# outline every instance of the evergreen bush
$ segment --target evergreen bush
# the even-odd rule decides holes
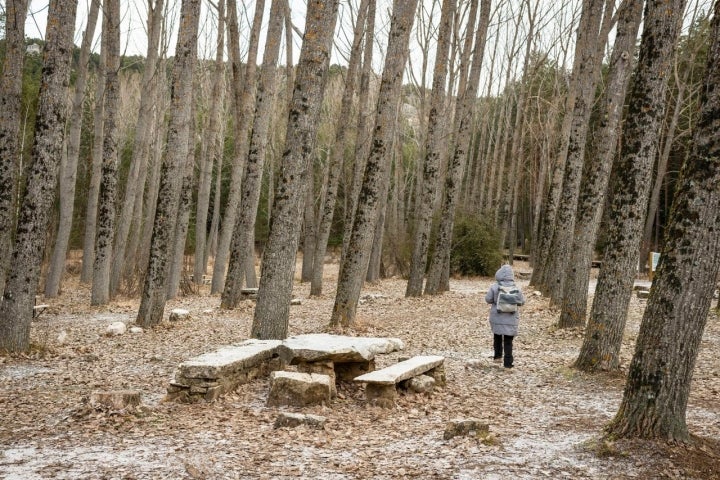
[[[503,261],[502,253],[499,247],[501,239],[498,230],[488,222],[474,215],[464,214],[459,214],[454,224],[453,241],[450,264],[451,273],[462,275],[492,276]]]

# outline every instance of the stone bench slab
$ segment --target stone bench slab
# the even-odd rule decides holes
[[[178,370],[179,376],[186,378],[205,379],[217,379],[236,371],[246,369],[257,365],[273,357],[276,353],[277,348],[282,342],[278,340],[248,340],[242,343],[223,347],[215,351],[203,354],[186,361],[179,365]]]
[[[325,334],[307,334],[287,338],[278,348],[278,354],[283,361],[294,364],[306,362],[332,361],[337,363],[366,362],[373,360],[376,354],[384,354],[403,349],[404,345],[401,339],[395,338],[354,337]]]
[[[410,359],[403,361],[382,369],[373,371],[362,375],[355,378],[354,381],[383,385],[393,385],[431,370],[443,364],[445,359],[443,356],[417,356]]]

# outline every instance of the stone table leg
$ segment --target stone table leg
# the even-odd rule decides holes
[[[298,371],[304,373],[317,373],[327,375],[330,377],[331,393],[331,398],[336,398],[337,396],[336,378],[335,371],[335,366],[333,361],[322,361],[318,362],[301,362],[297,364]]]

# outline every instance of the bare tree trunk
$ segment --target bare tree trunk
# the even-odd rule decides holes
[[[282,5],[283,0],[273,0],[271,5],[270,20],[265,46],[260,82],[256,101],[255,116],[242,186],[241,201],[232,240],[229,267],[221,302],[222,308],[234,308],[239,300],[243,280],[254,256],[254,234],[261,187],[263,168],[277,80],[277,65],[283,24]]]
[[[578,34],[576,59],[573,74],[573,80],[577,93],[573,109],[568,147],[565,157],[560,156],[560,161],[565,163],[562,191],[556,217],[553,238],[547,263],[547,290],[552,302],[562,304],[563,284],[575,233],[575,216],[577,209],[585,152],[585,148],[590,116],[595,97],[596,85],[600,71],[601,56],[604,49],[597,47],[605,44],[606,39],[599,38],[604,0],[588,0],[588,20]]]
[[[282,339],[287,336],[290,303],[292,296],[294,270],[298,243],[298,236],[301,226],[300,215],[307,184],[306,177],[315,154],[314,147],[320,110],[327,80],[331,49],[338,9],[338,1],[309,0],[308,5],[304,37],[297,69],[297,76],[288,118],[286,141],[278,186],[271,216],[272,222],[263,258],[262,273],[251,333],[251,337]]]
[[[85,223],[85,228],[83,246],[83,258],[81,276],[81,282],[86,283],[92,282],[95,253],[95,244],[97,221],[97,214],[102,168],[102,159],[104,119],[105,71],[105,49],[101,47],[100,59],[96,75],[96,87],[93,129],[93,143],[89,187]]]
[[[617,30],[611,59],[607,83],[601,103],[603,107],[600,128],[596,134],[595,149],[592,160],[586,163],[575,225],[574,241],[569,256],[563,295],[562,310],[559,322],[560,328],[584,326],[587,308],[588,287],[593,254],[599,228],[612,165],[615,156],[626,91],[632,67],[638,31],[642,18],[643,0],[627,0],[620,11]],[[594,331],[590,325],[586,330],[586,339],[589,349],[583,348],[576,365],[581,368],[583,364],[592,364],[592,347]]]
[[[412,296],[416,297],[422,295],[424,277],[426,269],[433,209],[435,201],[442,153],[444,130],[442,126],[445,110],[446,97],[445,84],[447,77],[449,52],[452,22],[456,7],[456,0],[443,0],[438,37],[438,43],[433,74],[433,82],[426,138],[425,151],[420,192],[415,211],[415,230],[408,283],[406,289],[405,296]]]
[[[20,135],[23,67],[25,54],[24,29],[28,4],[28,0],[7,0],[5,8],[5,55],[0,82],[0,253],[0,292],[4,291],[6,275],[10,265],[12,247],[16,221],[17,187],[20,169],[17,159],[21,158]]]
[[[618,176],[610,206],[610,215],[613,220],[608,227],[608,241],[597,285],[590,317],[587,328],[596,331],[593,341],[596,361],[592,363],[595,370],[613,370],[619,367],[619,355],[639,254],[639,245],[652,175],[652,165],[655,158],[660,124],[664,116],[667,76],[661,73],[669,71],[679,32],[679,16],[675,12],[684,12],[685,0],[673,0],[672,4],[659,0],[648,0],[646,4],[643,33],[638,64],[629,98],[620,156],[616,162],[617,171],[623,173]]]
[[[128,179],[126,183],[125,192],[114,243],[112,268],[110,278],[110,297],[116,295],[119,288],[124,268],[128,263],[126,247],[130,230],[134,217],[139,216],[137,197],[142,195],[142,189],[148,166],[147,159],[151,142],[153,114],[156,104],[160,71],[157,67],[158,49],[163,17],[164,0],[155,0],[153,7],[152,2],[148,2],[148,23],[149,37],[147,53],[143,74],[138,117],[135,130],[135,136],[133,150]]]
[[[108,303],[110,299],[109,285],[116,211],[118,147],[118,129],[117,125],[120,102],[120,83],[119,79],[120,59],[120,11],[119,0],[104,0],[103,30],[104,48],[106,48],[106,60],[103,155],[98,207],[97,228],[91,297],[91,305],[102,305]]]
[[[471,129],[473,121],[473,108],[475,104],[479,83],[482,60],[484,53],[490,16],[491,0],[481,0],[481,7],[479,24],[475,36],[475,47],[473,53],[472,63],[466,89],[463,93],[456,109],[453,125],[455,129],[455,145],[452,157],[449,162],[444,187],[440,217],[441,221],[435,241],[434,253],[430,265],[425,288],[425,294],[438,294],[446,290],[449,274],[449,263],[455,212],[460,184],[462,180],[464,166],[467,160],[471,137]]]
[[[621,404],[615,417],[609,426],[608,433],[616,437],[637,437],[686,442],[691,440],[685,419],[692,378],[720,265],[720,243],[716,234],[720,228],[720,161],[720,131],[717,127],[720,116],[720,0],[714,3],[705,84],[701,101],[701,111],[690,155],[684,164],[672,208],[661,259],[641,325]]]
[[[207,155],[200,159],[201,163],[197,197],[195,235],[195,258],[193,274],[194,283],[202,285],[203,277],[207,270],[206,258],[207,242],[207,222],[212,180],[213,164],[219,163],[218,157],[223,153],[218,151],[218,139],[222,131],[222,125],[223,119],[221,118],[224,87],[224,59],[225,7],[224,0],[219,0],[217,4],[218,18],[218,31],[216,53],[211,94],[209,114],[209,123],[207,131],[202,133],[207,145]]]
[[[197,101],[193,97],[191,108],[187,142],[188,141],[187,157],[182,168],[183,172],[182,187],[178,209],[177,222],[174,228],[173,242],[168,277],[167,301],[177,296],[183,272],[185,247],[189,226],[189,222],[195,184],[194,172],[196,163],[195,159],[196,129],[195,113]],[[195,92],[199,92],[199,88],[195,88]]]
[[[374,45],[374,35],[376,11],[376,0],[369,0],[364,40],[363,63],[360,75],[360,83],[358,103],[359,114],[357,122],[354,159],[352,176],[346,196],[347,202],[345,210],[343,243],[341,258],[345,255],[351,236],[357,202],[363,179],[363,175],[370,148],[371,132],[371,118],[373,111],[370,101],[370,91],[371,85],[370,80],[373,74],[372,64]]]
[[[68,130],[67,153],[60,167],[59,221],[57,235],[45,281],[45,297],[54,297],[58,295],[63,274],[65,270],[65,263],[71,230],[73,217],[78,160],[80,151],[80,140],[83,112],[83,101],[85,94],[91,43],[94,35],[101,0],[92,0],[88,14],[86,29],[84,33],[80,51],[75,87],[72,103]]]
[[[54,200],[59,160],[62,154],[64,127],[67,108],[66,94],[69,81],[72,44],[77,6],[77,0],[51,0],[49,5],[46,38],[43,54],[43,65],[35,127],[35,136],[32,152],[32,163],[28,174],[26,189],[20,208],[15,235],[15,244],[0,307],[0,351],[28,351],[33,308],[41,269],[42,255],[49,219],[50,208]]]
[[[228,25],[230,45],[229,49],[233,75],[233,88],[236,124],[234,159],[231,172],[230,186],[216,253],[214,264],[211,293],[219,293],[223,291],[225,284],[225,275],[233,233],[239,208],[243,173],[245,169],[245,163],[248,153],[248,139],[253,117],[252,110],[255,98],[256,86],[257,55],[259,40],[260,28],[263,16],[265,0],[257,0],[253,24],[250,34],[249,46],[244,79],[241,70],[236,0],[228,0]]]
[[[396,119],[396,111],[402,85],[402,78],[408,55],[408,44],[418,0],[394,0],[389,39],[377,107],[377,115],[371,148],[366,164],[362,188],[358,195],[357,207],[347,248],[341,261],[335,302],[330,323],[335,326],[348,326],[354,324],[357,305],[368,264],[381,196],[380,187],[389,167],[390,153],[388,149],[392,144]]]
[[[353,40],[341,103],[339,121],[336,126],[335,141],[330,154],[327,179],[324,187],[320,209],[312,271],[310,295],[319,296],[322,291],[322,278],[324,266],[324,262],[337,196],[338,185],[343,165],[343,158],[350,142],[350,134],[349,123],[345,120],[350,118],[360,64],[362,40],[367,18],[369,0],[361,0],[356,21]]]
[[[314,173],[311,169],[307,176],[307,180],[308,184],[305,190],[304,207],[302,213],[303,217],[302,228],[300,233],[302,237],[302,248],[303,254],[301,272],[301,282],[306,282],[311,281],[314,261],[314,254],[317,247],[317,242],[315,218],[315,202],[316,194],[315,190]]]
[[[137,321],[138,325],[148,327],[158,324],[162,319],[166,300],[169,252],[176,223],[183,167],[187,157],[189,127],[191,108],[190,102],[196,58],[197,35],[200,6],[200,0],[182,0],[180,26],[172,75],[171,102],[170,120],[165,155],[162,163],[160,185],[154,223],[150,254]]]

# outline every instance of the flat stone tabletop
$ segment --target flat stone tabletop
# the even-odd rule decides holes
[[[404,345],[401,339],[393,338],[354,337],[326,334],[308,334],[289,337],[284,340],[282,344],[278,346],[277,351],[281,359],[292,364],[303,362],[334,361],[338,363],[365,362],[373,360],[376,354],[383,354],[403,349]]]

